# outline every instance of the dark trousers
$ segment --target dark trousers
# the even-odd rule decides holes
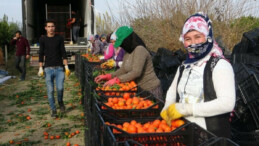
[[[20,79],[23,80],[25,79],[26,73],[26,57],[24,56],[16,56],[16,59],[15,64],[16,68],[21,74],[21,75]],[[21,62],[21,66],[20,68],[20,64]]]
[[[79,34],[80,26],[73,26],[72,30],[73,36],[74,43],[75,41],[76,43],[79,36]]]

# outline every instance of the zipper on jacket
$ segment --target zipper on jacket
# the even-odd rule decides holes
[[[190,69],[186,83],[184,89],[184,94],[186,94],[186,87],[191,73],[192,69]]]

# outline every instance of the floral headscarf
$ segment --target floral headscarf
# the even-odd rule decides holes
[[[201,12],[195,14],[190,16],[186,21],[183,27],[182,33],[179,40],[183,42],[184,44],[184,38],[185,34],[192,30],[195,30],[201,33],[205,36],[206,42],[198,44],[192,44],[188,46],[183,46],[187,49],[188,53],[185,63],[192,63],[197,61],[203,58],[212,51],[211,55],[216,56],[220,56],[224,58],[222,52],[222,51],[218,46],[216,42],[213,37],[212,24],[211,25],[212,21],[211,21],[208,16]],[[210,50],[214,49],[213,50],[213,51]]]

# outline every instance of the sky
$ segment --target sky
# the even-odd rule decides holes
[[[2,19],[4,15],[4,14],[8,16],[8,21],[10,21],[22,23],[22,13],[21,0],[0,0],[0,19]]]
[[[22,13],[21,0],[0,0],[0,19],[2,19],[5,13],[8,17],[8,21],[10,21],[22,23]],[[95,0],[95,5],[94,7],[96,12],[103,13],[104,13],[107,11],[108,13],[112,12],[109,10],[111,9],[113,13],[116,13],[116,11],[118,7],[118,0]]]
[[[0,0],[0,19],[2,19],[5,13],[8,17],[8,20],[13,22],[17,22],[22,23],[22,13],[21,0]],[[119,12],[119,1],[122,1],[120,0],[95,0],[95,5],[94,7],[96,12],[103,13],[107,12],[106,11],[112,16],[112,15],[116,17],[116,16]],[[255,7],[258,7],[259,5],[259,0],[248,0],[256,3]],[[133,3],[134,3],[134,0],[129,1]]]

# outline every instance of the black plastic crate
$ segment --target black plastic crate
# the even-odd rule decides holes
[[[79,77],[79,71],[81,67],[81,55],[78,53],[76,53],[75,56],[75,74],[78,79]]]
[[[115,137],[110,128],[106,128],[105,131],[106,135],[105,136],[105,142],[109,142],[107,143],[106,143],[102,146],[133,146],[131,145],[136,146],[143,146],[143,145],[131,139],[130,139],[126,141],[119,141],[117,142]]]
[[[232,128],[232,140],[238,144],[242,146],[258,146],[259,144],[259,130],[257,130],[249,132],[241,132],[237,130]]]
[[[93,106],[95,103],[95,101],[93,99],[93,90],[92,85],[88,82],[86,82],[85,85],[85,91],[84,89],[85,94],[84,99],[85,97],[85,107],[84,107],[87,111],[88,113],[86,114],[92,114],[93,110]]]
[[[215,137],[213,138],[212,138],[203,144],[199,145],[200,146],[239,146],[238,144],[227,138],[221,137]]]
[[[120,119],[126,118],[127,120],[130,116],[130,118],[155,118],[160,116],[160,113],[164,105],[163,101],[162,101],[158,98],[157,98],[149,92],[143,91],[141,92],[136,94],[135,96],[144,97],[143,99],[145,100],[149,100],[153,102],[153,105],[152,105],[145,109],[114,109],[106,105],[105,102],[107,102],[110,97],[104,96],[99,96],[95,94],[94,98],[96,105],[96,110],[101,113],[105,113],[111,116],[111,118]]]
[[[92,74],[92,72],[96,66],[100,66],[101,62],[89,62],[86,58],[86,67],[88,68],[89,74],[93,75]]]
[[[245,104],[246,104],[250,111],[252,115],[257,128],[259,128],[259,84],[257,76],[254,74],[252,74],[244,81],[240,84],[238,86],[239,90],[240,88],[241,95]]]
[[[117,142],[119,141],[123,141],[131,139],[134,140],[143,145],[173,145],[174,145],[196,146],[202,144],[206,141],[216,136],[202,128],[196,124],[194,123],[188,123],[171,132],[165,133],[145,133],[131,134],[117,128],[118,127],[112,126],[105,126],[106,128],[105,132],[106,132],[105,136],[104,143],[108,145],[112,145]],[[115,129],[121,132],[122,133],[116,134],[112,133],[113,129]]]
[[[131,134],[124,131],[123,130],[111,125],[106,125],[105,122],[107,122],[115,124],[121,124],[124,122],[129,122],[134,119],[138,122],[142,123],[146,123],[157,119],[159,118],[151,118],[153,119],[145,118],[133,118],[129,117],[128,119],[113,119],[107,114],[103,113],[101,114],[96,111],[98,110],[94,110],[95,112],[94,120],[96,124],[96,130],[94,131],[100,131],[95,134],[98,135],[102,135],[100,136],[104,139],[99,139],[103,145],[107,145],[108,146],[112,145],[116,145],[116,143],[125,141],[130,140],[136,141],[136,142],[141,144],[142,145],[192,145],[199,145],[212,138],[216,136],[215,135],[207,131],[196,124],[183,119],[185,122],[185,124],[176,129],[171,132],[163,133],[143,133]],[[115,129],[117,130],[121,133],[117,133],[115,134],[111,132]]]
[[[96,93],[100,96],[112,97],[116,96],[121,97],[124,93],[128,93],[133,94],[141,91],[138,91],[138,87],[136,86],[132,88],[129,88],[131,89],[125,91],[119,90],[108,90],[96,89]]]
[[[252,74],[255,74],[259,75],[259,64],[251,64],[239,63],[237,64],[233,64],[233,68],[235,73],[235,80],[237,84],[241,83],[248,77]]]

